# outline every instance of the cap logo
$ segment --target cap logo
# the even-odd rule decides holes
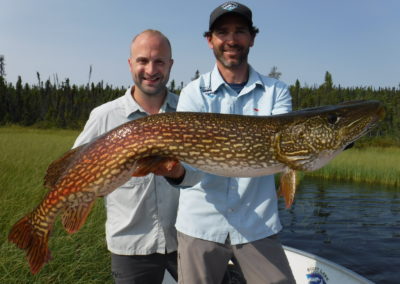
[[[237,8],[238,6],[238,4],[234,2],[228,2],[226,3],[225,3],[222,5],[221,6],[222,9],[229,11],[231,11]]]

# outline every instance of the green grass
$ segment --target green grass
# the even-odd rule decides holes
[[[305,175],[331,179],[359,182],[380,184],[389,186],[400,187],[400,148],[382,148],[372,147],[374,148],[353,149],[347,150],[340,154],[332,161],[329,164],[317,171],[305,173]]]
[[[110,271],[110,257],[106,247],[104,230],[105,212],[102,199],[98,200],[83,228],[75,234],[69,236],[63,229],[58,218],[49,244],[53,258],[42,270],[39,274],[32,276],[29,271],[24,252],[7,241],[8,232],[14,223],[37,206],[47,191],[43,186],[43,178],[48,165],[71,147],[78,133],[77,131],[57,130],[44,130],[16,127],[2,127],[0,131],[0,262],[0,283],[112,283],[112,279]],[[371,148],[369,149],[351,149],[341,154],[333,161],[321,170],[306,174],[328,178],[334,178],[399,186],[400,170],[400,148]]]
[[[80,231],[72,235],[67,234],[62,227],[58,218],[49,243],[53,258],[42,270],[39,274],[32,276],[25,258],[25,253],[7,241],[8,232],[14,223],[37,206],[47,191],[43,186],[43,178],[48,165],[71,147],[78,133],[74,131],[54,130],[35,130],[27,128],[9,127],[0,129],[0,209],[0,283],[113,283],[110,271],[110,257],[106,247],[104,230],[105,212],[102,198],[97,201],[86,223]]]

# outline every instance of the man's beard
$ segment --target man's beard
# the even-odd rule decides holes
[[[235,59],[226,59],[224,56],[224,52],[219,50],[215,50],[215,48],[213,51],[216,58],[223,66],[227,68],[231,68],[236,67],[241,65],[245,62],[247,62],[249,52],[249,48],[245,49],[243,49],[240,53],[238,57],[235,57]]]

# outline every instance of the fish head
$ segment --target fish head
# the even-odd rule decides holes
[[[370,100],[372,101],[355,101],[343,103],[338,105],[310,108],[290,113],[288,117],[287,126],[277,134],[277,144],[278,154],[289,167],[296,170],[311,171],[321,168],[355,141],[367,133],[379,123],[383,118],[385,113],[383,105],[378,101]]]

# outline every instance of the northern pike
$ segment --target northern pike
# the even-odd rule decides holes
[[[50,258],[48,239],[57,215],[62,214],[62,224],[68,233],[73,233],[79,230],[84,223],[97,197],[104,196],[125,183],[133,176],[142,176],[148,174],[160,164],[180,161],[206,172],[222,176],[241,177],[251,177],[281,173],[280,190],[285,199],[287,208],[293,203],[296,184],[296,171],[311,171],[321,168],[353,142],[365,134],[384,117],[384,108],[379,101],[355,101],[332,106],[311,108],[280,115],[266,116],[248,116],[228,114],[184,112],[156,114],[128,122],[100,136],[91,142],[69,151],[49,165],[45,178],[44,185],[50,189],[38,207],[17,222],[10,231],[8,239],[26,252],[31,272],[36,274]]]

